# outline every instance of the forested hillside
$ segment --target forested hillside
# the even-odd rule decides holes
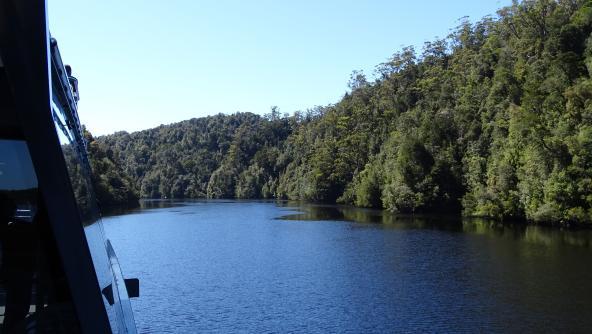
[[[92,180],[99,204],[103,207],[112,207],[117,206],[134,207],[138,206],[138,196],[134,188],[133,181],[123,172],[122,167],[119,161],[113,157],[112,151],[102,143],[95,140],[91,133],[84,129],[84,135],[88,145],[87,147],[91,166],[93,172],[92,176]],[[79,192],[78,187],[75,187]]]
[[[420,53],[408,46],[376,68],[376,79],[368,80],[363,73],[354,72],[346,95],[333,105],[281,117],[276,108],[265,117],[247,113],[206,117],[129,134],[124,132],[98,138],[97,142],[106,147],[106,155],[120,166],[141,197],[273,198],[281,198],[343,203],[402,212],[461,212],[467,215],[525,219],[535,221],[592,223],[592,48],[592,0],[539,0],[519,2],[475,23],[463,22],[446,38],[426,43]]]

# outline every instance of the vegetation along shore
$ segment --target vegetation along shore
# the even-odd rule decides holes
[[[189,120],[133,133],[121,132],[96,138],[87,133],[92,164],[97,176],[95,181],[100,201],[108,205],[137,202],[137,198],[272,198],[348,204],[406,213],[448,212],[466,215],[562,224],[592,224],[592,1],[568,0],[536,0],[517,3],[475,23],[463,21],[445,38],[427,42],[420,52],[407,46],[376,67],[375,79],[369,80],[363,73],[353,71],[349,90],[337,103],[287,115],[274,108],[265,116],[248,113],[223,114]]]

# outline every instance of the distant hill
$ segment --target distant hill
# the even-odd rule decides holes
[[[289,118],[280,118],[276,111],[267,118],[250,113],[239,113],[232,115],[219,115],[190,120],[130,134],[121,132],[108,136],[98,138],[98,142],[108,147],[107,154],[120,164],[125,172],[134,182],[141,197],[150,198],[246,198],[273,197],[269,182],[278,177],[279,171],[275,167],[276,160],[272,161],[279,153],[285,140],[292,131]]]
[[[200,118],[129,134],[122,132],[96,139],[105,148],[106,156],[119,166],[141,197],[159,198],[198,197],[221,198],[283,198],[352,204],[358,206],[383,208],[399,212],[460,212],[469,215],[565,223],[592,223],[592,50],[592,2],[579,0],[538,0],[523,2],[500,10],[496,18],[485,18],[476,23],[462,22],[447,38],[426,43],[420,54],[410,47],[405,48],[377,67],[378,78],[371,82],[360,72],[353,72],[349,92],[336,104],[281,118],[277,109],[266,117],[245,113]]]

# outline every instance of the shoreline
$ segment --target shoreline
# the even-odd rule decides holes
[[[103,216],[107,217],[146,208],[141,203],[159,202],[160,203],[169,203],[195,201],[218,202],[228,201],[235,202],[258,202],[281,203],[294,203],[299,205],[303,205],[319,207],[326,207],[355,210],[363,210],[378,216],[386,216],[415,219],[439,217],[447,219],[474,220],[483,220],[488,222],[502,224],[508,226],[535,226],[569,231],[588,230],[592,230],[592,225],[572,223],[550,222],[536,222],[528,220],[524,218],[513,218],[501,219],[487,216],[469,215],[463,215],[462,213],[434,212],[397,213],[384,209],[360,207],[352,205],[332,203],[314,202],[300,200],[278,199],[234,199],[230,198],[224,199],[192,198],[140,198],[137,206],[111,206],[103,208]],[[149,208],[170,207],[168,206],[153,206],[149,205]]]

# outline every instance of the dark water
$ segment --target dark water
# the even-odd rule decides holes
[[[357,333],[386,332],[561,332],[592,332],[592,236],[590,231],[575,232],[524,226],[506,226],[480,221],[463,221],[448,217],[395,217],[374,211],[346,208],[258,202],[221,202],[183,202],[171,207],[168,202],[147,202],[144,209],[128,214],[104,219],[105,229],[117,252],[126,276],[141,278],[141,297],[132,302],[139,333],[246,332]]]

